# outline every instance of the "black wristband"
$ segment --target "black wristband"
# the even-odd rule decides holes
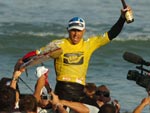
[[[18,78],[13,77],[12,80],[12,81],[16,81],[17,83],[18,79]]]

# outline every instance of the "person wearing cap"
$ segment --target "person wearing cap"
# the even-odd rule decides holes
[[[105,34],[89,37],[86,41],[83,37],[86,30],[86,25],[84,19],[83,19],[79,17],[74,17],[70,19],[67,27],[68,34],[68,38],[63,38],[59,40],[55,40],[49,43],[45,48],[43,47],[38,50],[34,50],[34,55],[40,54],[44,51],[50,46],[49,50],[51,50],[52,45],[56,45],[62,49],[62,54],[54,58],[54,63],[56,74],[56,81],[55,92],[59,97],[60,99],[64,99],[74,101],[81,101],[84,94],[83,89],[84,91],[84,86],[86,82],[86,76],[89,63],[92,53],[97,49],[107,44],[116,37],[118,36],[118,35],[121,31],[124,25],[125,21],[125,12],[129,9],[131,13],[132,11],[131,9],[128,5],[127,8],[121,10],[121,14],[118,20],[111,28],[111,29],[104,33]],[[33,55],[33,52],[28,52],[23,58],[24,61]]]

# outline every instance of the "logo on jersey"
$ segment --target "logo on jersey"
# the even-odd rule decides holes
[[[83,52],[80,52],[76,53],[68,53],[64,54],[64,63],[67,64],[79,65],[83,64],[84,57],[83,56]]]

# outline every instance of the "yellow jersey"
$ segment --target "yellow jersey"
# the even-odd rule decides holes
[[[89,37],[87,40],[84,40],[83,37],[79,43],[75,45],[71,44],[70,39],[68,38],[61,39],[62,44],[61,42],[59,45],[63,51],[63,52],[59,57],[55,59],[55,63],[56,77],[57,81],[63,81],[77,83],[84,85],[85,85],[86,80],[86,76],[89,62],[91,56],[94,51],[98,48],[106,44],[110,41],[108,37],[108,33],[107,32],[103,34],[105,35]]]

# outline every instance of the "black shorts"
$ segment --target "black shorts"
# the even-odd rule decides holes
[[[84,85],[83,85],[76,83],[69,82],[57,81],[55,89],[55,92],[59,97],[61,99],[72,101],[80,102],[82,99],[82,97],[83,99],[85,95],[84,92]]]
[[[55,95],[56,93],[59,97],[59,99],[62,99],[72,101],[80,102],[90,105],[98,107],[98,104],[97,104],[95,99],[92,99],[85,94],[84,91],[84,85],[83,85],[76,83],[66,82],[58,81],[56,84],[55,91]]]

